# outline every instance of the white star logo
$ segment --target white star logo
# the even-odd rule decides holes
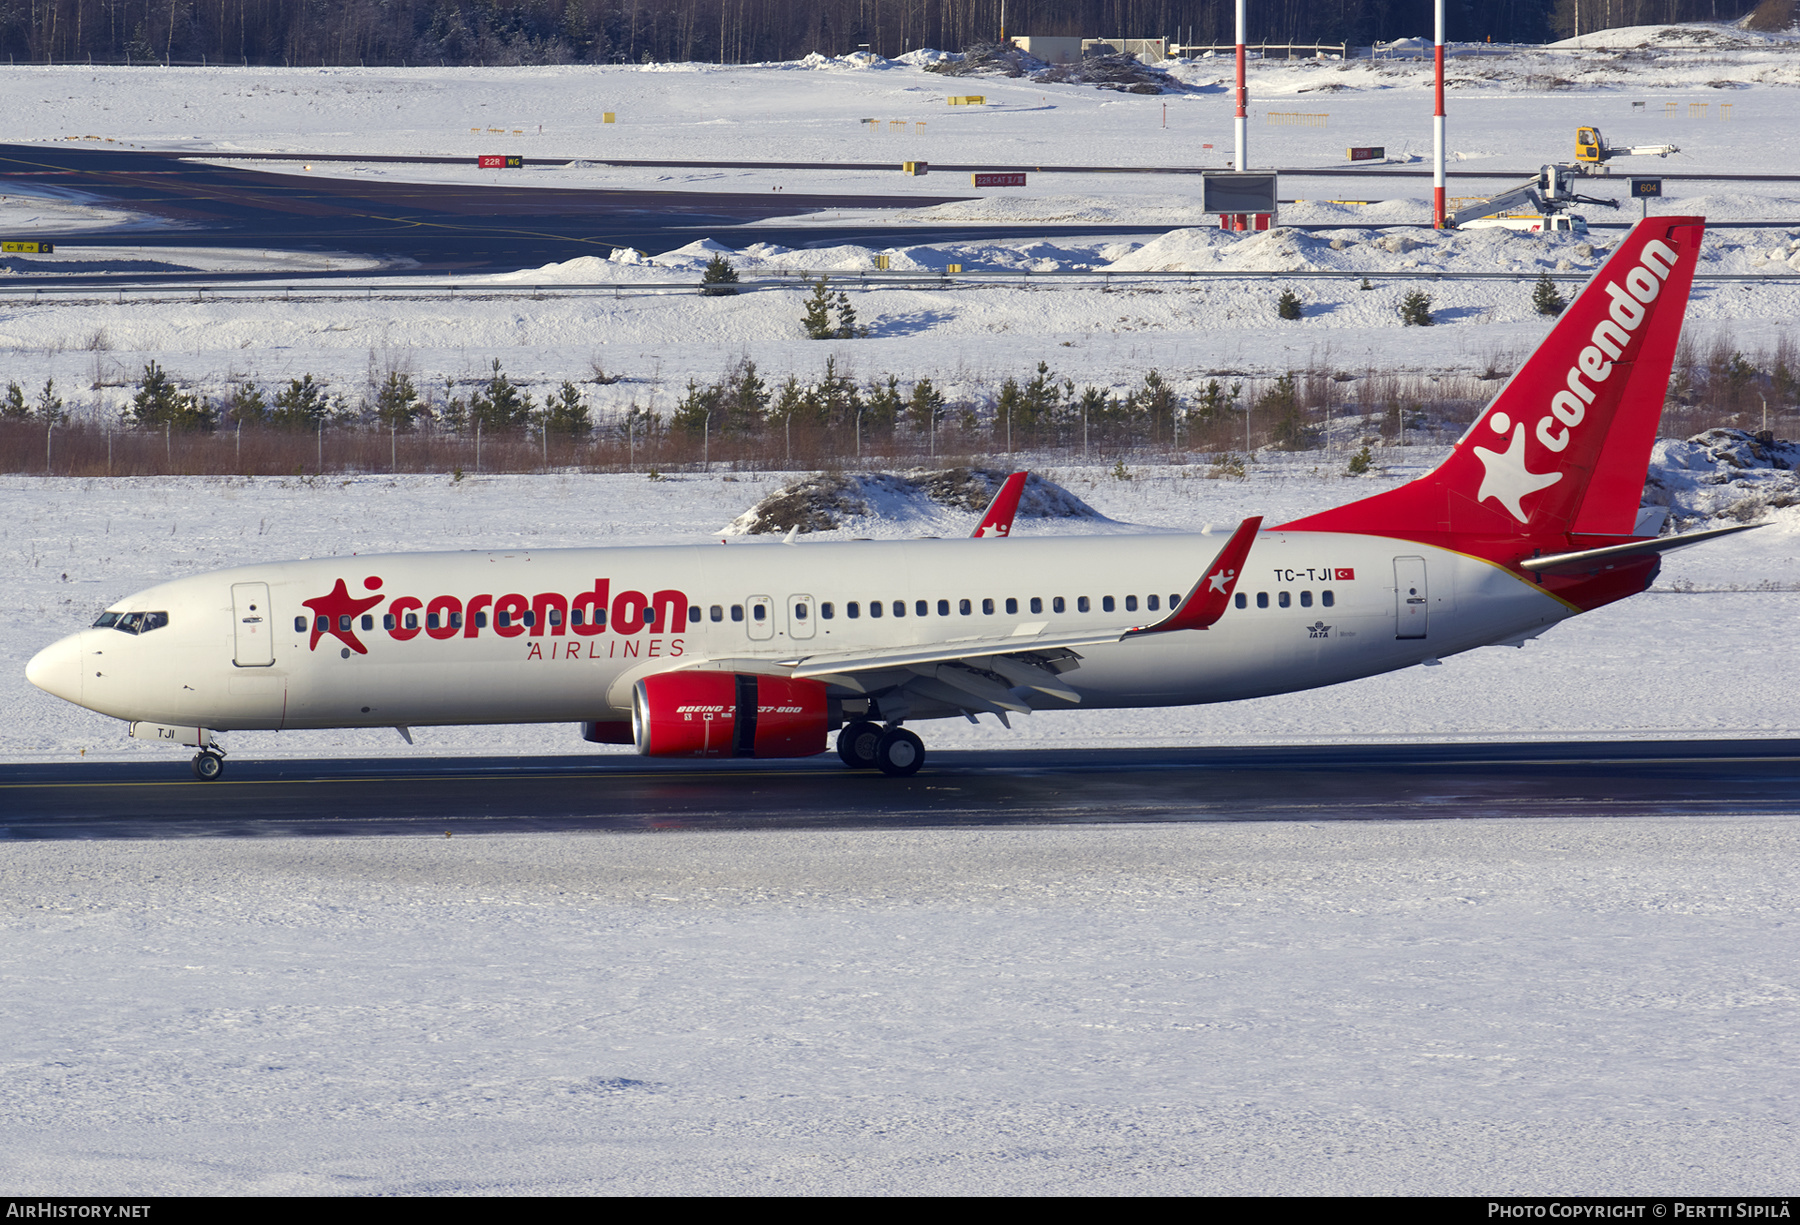
[[[1209,577],[1210,591],[1224,593],[1231,579],[1235,576],[1235,571],[1222,569]]]
[[[1529,517],[1520,506],[1521,499],[1527,495],[1555,484],[1563,478],[1562,472],[1540,474],[1531,472],[1526,468],[1524,453],[1526,426],[1521,422],[1514,429],[1511,443],[1505,453],[1474,447],[1474,453],[1483,462],[1486,471],[1478,493],[1478,503],[1492,497],[1504,507],[1521,523],[1526,523]]]

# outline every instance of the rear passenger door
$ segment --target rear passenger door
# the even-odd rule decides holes
[[[1421,557],[1400,557],[1394,559],[1396,586],[1396,637],[1400,639],[1422,639],[1427,637],[1428,623],[1428,595],[1425,560]]]

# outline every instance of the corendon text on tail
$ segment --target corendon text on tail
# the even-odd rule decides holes
[[[193,767],[203,779],[220,775],[219,732],[259,729],[569,722],[591,741],[630,744],[651,756],[766,757],[823,753],[831,733],[846,764],[904,776],[921,768],[925,749],[911,727],[932,719],[1220,702],[1328,685],[1487,645],[1522,642],[1573,616],[1644,590],[1666,552],[1722,533],[1660,538],[1640,531],[1640,496],[1705,225],[1698,217],[1671,217],[1638,224],[1435,472],[1396,490],[1275,527],[1252,517],[1225,534],[1011,539],[1009,532],[1025,474],[1009,478],[970,539],[399,555],[257,564],[170,582],[117,601],[95,625],[44,648],[27,670],[40,689],[128,722],[131,734],[199,749]]]

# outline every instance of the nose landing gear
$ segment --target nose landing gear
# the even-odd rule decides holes
[[[215,781],[222,776],[224,765],[224,751],[214,746],[210,746],[195,755],[192,762],[193,771],[197,779],[208,782]]]

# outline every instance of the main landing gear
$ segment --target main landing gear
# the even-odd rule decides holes
[[[879,769],[888,776],[903,777],[916,773],[923,764],[925,753],[923,744],[919,737],[898,725],[886,728],[870,721],[858,721],[845,726],[837,738],[837,751],[844,762],[853,769]]]
[[[208,782],[215,781],[222,776],[224,768],[224,752],[215,746],[210,746],[196,754],[192,762],[193,771],[197,779]]]

